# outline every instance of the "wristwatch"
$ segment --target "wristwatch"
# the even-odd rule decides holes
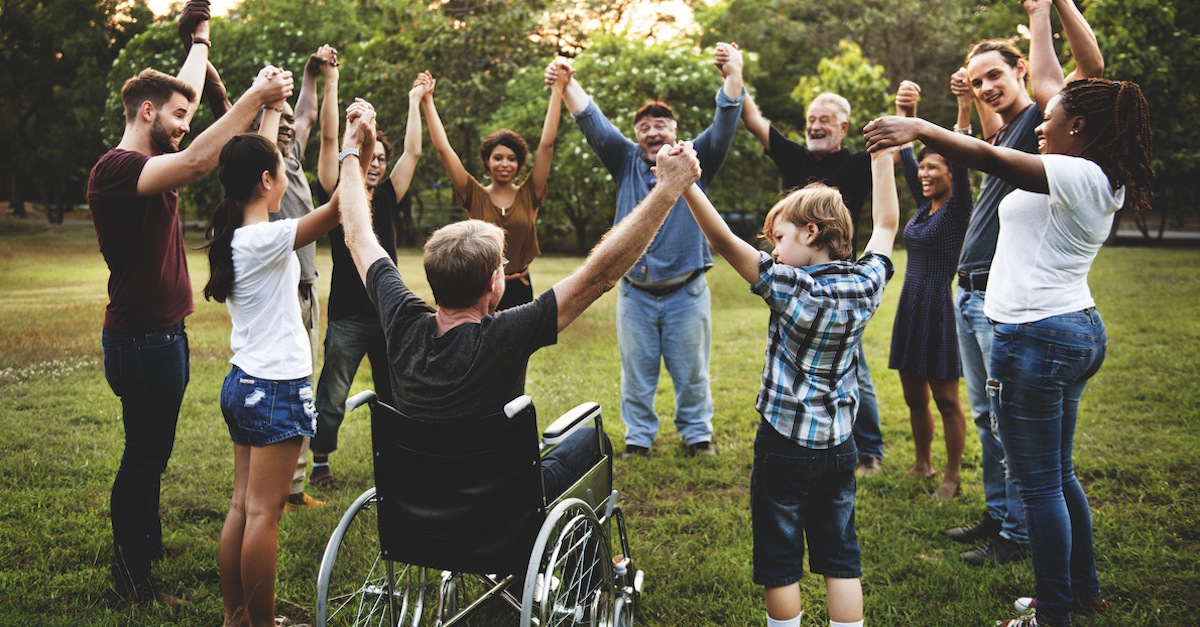
[[[358,148],[353,147],[342,150],[338,154],[338,160],[340,164],[343,160],[347,157],[352,155],[358,157],[356,156],[360,156],[360,152]]]

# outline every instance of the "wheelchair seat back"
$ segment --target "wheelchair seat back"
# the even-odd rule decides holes
[[[510,574],[524,570],[545,511],[538,445],[536,413],[531,405],[509,419],[503,412],[473,418],[413,419],[378,401],[371,404],[372,433],[380,541],[384,558],[416,565],[459,572]]]

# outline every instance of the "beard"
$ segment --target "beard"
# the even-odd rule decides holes
[[[150,132],[150,137],[152,145],[159,153],[164,154],[174,153],[179,151],[179,147],[173,140],[170,133],[163,127],[160,120],[156,117],[152,125]]]

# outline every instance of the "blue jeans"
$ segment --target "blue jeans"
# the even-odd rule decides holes
[[[859,457],[870,455],[879,459],[883,459],[883,442],[880,417],[872,379],[861,341],[858,347],[858,364],[857,379],[859,395],[859,402],[852,430],[852,434]]]
[[[344,419],[346,399],[362,359],[366,355],[371,366],[375,393],[388,404],[395,404],[391,389],[390,368],[386,350],[386,343],[382,328],[376,317],[355,317],[328,321],[325,342],[325,359],[318,383],[316,401],[318,417],[316,434],[311,441],[310,448],[314,454],[328,455],[337,449],[338,432]]]
[[[1022,497],[1029,531],[1036,585],[1038,620],[1051,625],[1069,625],[1072,596],[1089,600],[1100,596],[1093,542],[1091,514],[1087,499],[1073,468],[1073,442],[1080,398],[1088,379],[1097,372],[1105,358],[1107,341],[1105,328],[1099,313],[1092,309],[1064,314],[1025,324],[995,324],[988,392],[1008,457],[1009,472]]]
[[[612,456],[611,444],[606,434],[598,435],[595,427],[588,426],[580,429],[541,457],[543,488],[547,499],[552,501],[564,493],[606,455]],[[599,442],[602,436],[604,445]],[[610,474],[609,479],[610,487],[612,478]]]
[[[652,295],[623,280],[619,283],[616,321],[621,362],[621,417],[626,427],[625,444],[650,447],[658,432],[658,419],[654,407],[661,365],[665,364],[675,390],[675,407],[674,422],[684,443],[688,445],[712,440],[713,405],[710,388],[709,361],[711,342],[710,296],[705,276],[700,276],[675,292],[660,297]]]
[[[159,516],[160,480],[173,450],[176,426],[183,396],[190,377],[188,341],[183,321],[170,327],[146,333],[126,333],[103,329],[102,336],[105,376],[112,390],[121,400],[125,442],[124,450],[111,492],[110,507],[114,546],[114,558],[111,569],[116,592],[146,602],[153,597],[150,582],[151,561],[163,553],[161,522]]]
[[[837,578],[861,578],[860,548],[857,541],[854,511],[856,487],[855,467],[858,455],[852,437],[832,449],[810,449],[797,445],[780,434],[765,420],[761,420],[756,434],[751,484],[753,544],[753,582],[768,587],[778,587],[794,583],[802,578],[806,542],[809,550],[809,566],[812,573]]]
[[[316,420],[311,380],[307,377],[289,380],[273,380],[254,377],[234,364],[224,381],[220,397],[220,406],[233,443],[242,446],[262,447],[293,438],[310,438],[314,433]]]
[[[962,367],[972,415],[981,443],[983,481],[986,507],[989,515],[1002,523],[1001,535],[1022,544],[1028,543],[1023,507],[1017,489],[1006,476],[1005,453],[989,403],[987,391],[988,367],[992,348],[993,326],[983,311],[985,291],[967,291],[957,288],[955,314]]]

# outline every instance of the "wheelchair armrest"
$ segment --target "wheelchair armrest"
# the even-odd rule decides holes
[[[346,400],[345,405],[345,413],[349,413],[361,405],[374,401],[377,397],[374,391],[370,390],[367,390],[354,395]]]
[[[570,410],[552,423],[543,433],[543,440],[546,445],[555,445],[561,442],[586,423],[592,421],[600,415],[601,406],[593,401],[581,404]]]
[[[506,416],[511,419],[531,405],[533,400],[527,395],[521,395],[506,404],[503,409]]]

